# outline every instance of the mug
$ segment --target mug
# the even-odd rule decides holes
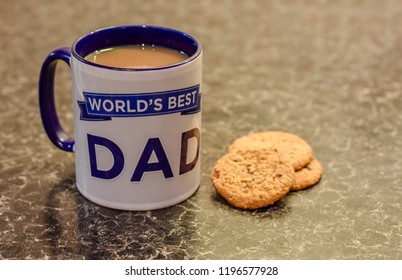
[[[150,210],[163,208],[182,202],[196,192],[200,183],[201,99],[202,83],[202,47],[196,39],[181,31],[163,27],[142,25],[110,27],[94,31],[76,40],[72,47],[62,47],[55,50],[48,55],[42,66],[39,79],[39,105],[43,126],[51,142],[62,150],[75,153],[76,177],[76,185],[81,194],[95,203],[111,208],[126,210]],[[88,54],[98,50],[126,45],[140,45],[143,44],[155,45],[180,51],[189,57],[175,64],[149,68],[122,68],[97,64],[85,59]],[[69,65],[72,75],[72,81],[74,120],[74,136],[67,135],[58,118],[54,98],[54,79],[57,62],[62,60]]]

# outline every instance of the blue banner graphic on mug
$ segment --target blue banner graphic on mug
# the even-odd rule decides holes
[[[115,94],[83,92],[85,101],[77,101],[81,111],[81,120],[97,121],[102,120],[109,120],[113,117],[133,117],[159,115],[175,113],[188,114],[196,113],[200,111],[201,101],[200,86],[196,85],[191,87],[169,91],[133,94]]]

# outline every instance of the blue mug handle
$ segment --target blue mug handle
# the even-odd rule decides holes
[[[74,148],[75,140],[65,131],[60,123],[56,110],[54,95],[54,79],[57,62],[60,60],[64,61],[70,68],[71,48],[69,47],[61,47],[50,53],[45,60],[42,66],[39,79],[39,104],[41,117],[44,128],[49,138],[55,146],[64,151],[70,152],[74,152]]]

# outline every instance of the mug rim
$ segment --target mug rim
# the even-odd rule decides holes
[[[167,69],[174,68],[189,63],[199,57],[202,52],[201,43],[192,36],[182,31],[166,27],[150,25],[121,25],[119,26],[111,26],[95,30],[80,37],[73,43],[72,50],[71,52],[74,57],[81,62],[94,67],[117,71],[132,72],[136,72],[140,71],[142,72]],[[122,45],[128,45],[126,44],[112,44],[108,47],[109,40],[101,41],[105,45],[102,47],[97,48],[84,42],[95,36],[102,36],[102,34],[113,32],[126,32],[124,30],[141,32],[147,30],[151,30],[151,32],[157,32],[170,33],[178,38],[181,37],[180,43],[184,44],[188,43],[192,45],[188,48],[194,48],[193,52],[189,54],[181,49],[170,47],[170,48],[183,52],[190,57],[177,63],[157,67],[137,68],[127,68],[103,65],[86,60],[85,56],[97,50],[104,48]],[[170,39],[166,41],[169,45],[173,42],[179,43],[177,38],[175,41]],[[89,48],[90,51],[81,51],[77,48]],[[169,47],[164,44],[154,44],[163,47]],[[85,55],[81,55],[80,53],[86,53]]]

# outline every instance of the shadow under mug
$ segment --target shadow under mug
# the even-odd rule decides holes
[[[72,47],[62,47],[55,50],[48,55],[42,66],[39,79],[39,105],[44,128],[51,142],[62,150],[75,153],[77,187],[81,193],[91,201],[107,207],[125,210],[149,210],[167,207],[178,203],[190,197],[198,188],[200,181],[200,162],[199,158],[201,122],[202,52],[201,44],[190,35],[180,31],[163,27],[141,25],[137,26],[118,26],[96,30],[76,40]],[[118,46],[143,44],[161,46],[185,53],[189,57],[179,63],[153,68],[124,68],[105,66],[88,61],[84,58],[94,51]],[[54,80],[56,65],[61,60],[68,64],[72,74],[74,121],[74,137],[68,135],[61,125],[57,115],[54,97]]]

